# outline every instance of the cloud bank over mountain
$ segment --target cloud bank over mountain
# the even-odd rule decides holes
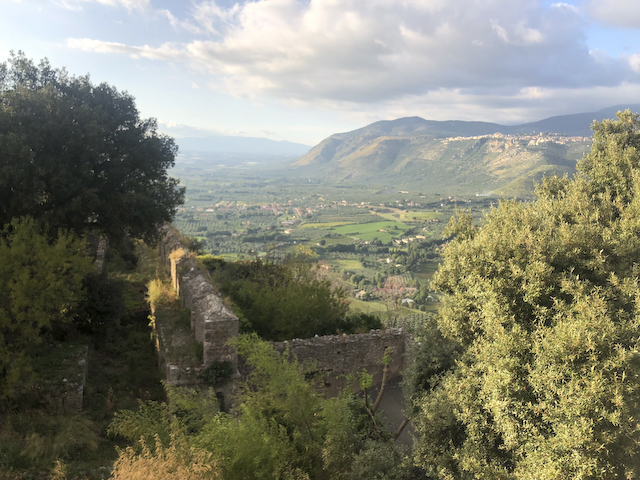
[[[635,0],[569,0],[555,3],[551,0],[402,0],[216,0],[181,2],[162,0],[36,0],[32,2],[9,2],[6,18],[63,18],[66,23],[54,32],[58,47],[87,58],[101,57],[111,65],[123,64],[117,76],[136,82],[136,76],[153,71],[149,78],[159,85],[174,81],[175,92],[182,91],[183,102],[209,94],[207,105],[221,105],[221,109],[248,112],[243,121],[251,131],[270,128],[268,110],[282,123],[298,118],[289,129],[320,124],[312,119],[328,112],[322,127],[324,134],[331,130],[328,122],[357,125],[382,119],[416,115],[434,119],[489,120],[518,123],[565,113],[596,110],[612,104],[640,103],[640,3]],[[200,111],[197,127],[220,129],[232,120],[221,112],[213,123]],[[187,123],[188,115],[181,114],[161,120]],[[241,128],[238,117],[230,128]],[[161,107],[172,102],[168,95]],[[253,112],[261,112],[259,123]],[[312,140],[297,138],[307,144]]]
[[[531,102],[554,102],[572,92],[594,88],[604,92],[620,88],[626,90],[640,83],[638,53],[613,57],[603,50],[590,50],[586,42],[585,15],[611,25],[637,29],[640,25],[640,7],[627,1],[592,2],[583,9],[566,3],[545,4],[528,0],[499,0],[492,2],[407,0],[403,2],[344,0],[305,1],[291,0],[269,0],[256,2],[244,2],[226,6],[213,2],[196,3],[180,18],[168,10],[158,10],[154,14],[162,15],[187,37],[182,42],[167,42],[156,45],[129,45],[89,38],[67,40],[69,47],[155,59],[187,62],[193,69],[209,72],[210,87],[238,96],[269,96],[302,103],[326,102],[331,103],[430,102],[439,97],[480,106],[513,103],[524,107]],[[146,7],[148,16],[153,14],[147,1],[101,1],[122,5],[134,13]]]

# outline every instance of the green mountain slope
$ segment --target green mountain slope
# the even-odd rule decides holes
[[[333,135],[324,140],[293,164],[301,175],[318,176],[331,181],[346,181],[411,186],[427,192],[445,190],[468,193],[489,193],[522,196],[530,193],[535,182],[540,180],[543,175],[573,173],[576,162],[590,147],[590,126],[593,120],[615,117],[616,111],[626,108],[640,111],[640,105],[612,107],[596,112],[554,117],[528,124],[509,126],[485,122],[431,121],[416,117],[377,122],[357,130]]]
[[[345,144],[337,146],[334,138],[331,147],[336,147],[333,158],[326,154],[327,150],[321,149],[310,153],[323,157],[321,162],[317,161],[318,157],[308,156],[306,165],[301,162],[297,164],[307,176],[320,176],[326,180],[360,182],[414,187],[426,192],[446,190],[474,194],[490,193],[522,196],[531,192],[534,182],[540,180],[544,174],[559,173],[573,173],[576,162],[589,148],[591,139],[574,137],[517,135],[519,136],[492,136],[458,137],[447,139],[424,136],[399,137],[382,136]]]

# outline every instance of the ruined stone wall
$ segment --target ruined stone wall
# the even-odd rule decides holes
[[[347,385],[346,376],[352,373],[360,373],[364,370],[373,375],[373,385],[380,384],[382,377],[382,361],[387,348],[391,348],[391,360],[389,372],[389,380],[401,375],[408,362],[408,352],[413,341],[413,337],[399,328],[386,330],[373,330],[369,333],[348,335],[332,335],[274,343],[279,352],[283,352],[288,348],[291,355],[303,363],[312,363],[320,378],[322,390],[328,395],[334,395]]]
[[[223,303],[218,293],[213,288],[205,272],[200,269],[195,259],[191,257],[172,258],[171,253],[179,248],[183,248],[177,235],[169,226],[161,230],[160,253],[161,257],[166,264],[170,266],[172,283],[185,307],[191,310],[191,325],[195,340],[203,344],[203,369],[215,361],[230,361],[234,373],[237,369],[237,355],[234,349],[226,343],[229,339],[237,336],[239,324],[238,319]]]
[[[373,384],[378,386],[382,377],[382,361],[386,349],[391,347],[390,379],[401,375],[408,361],[408,352],[413,341],[412,337],[401,329],[375,330],[369,333],[352,335],[335,335],[273,343],[281,353],[288,348],[293,357],[304,363],[309,362],[313,363],[323,386],[323,391],[328,395],[336,394],[347,385],[346,376],[352,373],[359,373],[366,369],[373,377]],[[223,304],[219,295],[214,289],[205,273],[201,271],[195,259],[187,256],[177,259],[171,259],[171,252],[182,247],[178,236],[170,227],[164,227],[160,244],[160,255],[171,270],[172,282],[185,307],[191,309],[191,325],[195,340],[203,343],[203,369],[215,361],[229,361],[236,373],[238,364],[237,353],[226,343],[229,339],[238,335],[239,319]]]
[[[86,383],[89,349],[87,345],[73,345],[57,343],[50,347],[50,351],[55,361],[44,366],[36,366],[35,373],[40,379],[33,387],[33,394],[43,405],[48,412],[54,415],[61,415],[78,414],[82,412],[83,406],[84,391]],[[63,361],[59,362],[60,349],[63,353]]]

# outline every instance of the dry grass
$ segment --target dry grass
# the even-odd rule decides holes
[[[171,260],[179,260],[185,256],[188,255],[188,251],[187,251],[181,247],[179,247],[171,252],[169,256],[170,261]]]
[[[122,451],[118,459],[115,463],[112,475],[112,480],[222,480],[222,475],[220,469],[211,453],[186,446],[177,446],[174,441],[168,448],[162,447],[161,442],[157,441],[153,451],[146,444],[142,443],[142,452],[138,453],[130,447]]]
[[[147,300],[153,314],[158,306],[172,304],[177,298],[177,294],[170,283],[164,282],[161,279],[157,278],[150,281],[147,285]]]

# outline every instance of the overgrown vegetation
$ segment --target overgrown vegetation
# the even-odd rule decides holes
[[[215,387],[219,386],[230,378],[233,373],[231,363],[227,361],[214,361],[205,368],[201,375],[204,382],[212,387]]]
[[[189,405],[182,399],[174,399],[168,404],[141,404],[136,412],[130,411],[118,414],[111,429],[137,443],[137,447],[122,452],[114,470],[115,478],[161,478],[169,465],[177,478],[207,479],[211,478],[238,479],[295,479],[372,478],[407,479],[414,478],[412,468],[407,460],[407,452],[393,444],[392,435],[381,430],[382,420],[374,409],[366,409],[364,400],[346,392],[333,399],[323,399],[306,379],[305,368],[293,359],[278,354],[274,347],[255,336],[239,336],[237,347],[239,354],[245,357],[251,372],[243,383],[236,405],[236,416],[203,407],[202,393],[187,394],[187,398],[194,401]]]
[[[262,338],[270,340],[286,340],[296,338],[305,338],[342,332],[349,333],[367,331],[381,326],[379,318],[364,314],[350,314],[344,291],[336,287],[318,271],[319,266],[312,261],[309,250],[298,249],[296,254],[281,262],[256,260],[249,262],[239,262],[229,263],[218,261],[206,260],[207,264],[215,269],[211,271],[213,280],[218,284],[222,293],[228,296],[237,308],[237,312],[241,320],[240,327],[243,332],[255,332]]]
[[[139,261],[136,266],[129,263],[130,251],[111,250],[105,269],[98,284],[115,285],[119,295],[102,304],[99,310],[105,316],[92,318],[91,324],[80,321],[65,324],[63,330],[57,329],[54,336],[59,339],[54,343],[45,338],[46,349],[41,349],[33,357],[34,383],[28,384],[24,394],[0,403],[2,414],[0,424],[0,477],[10,479],[25,479],[73,478],[94,480],[107,478],[117,454],[115,449],[121,442],[107,436],[106,429],[117,410],[136,407],[138,400],[163,400],[164,394],[154,349],[149,334],[148,321],[149,309],[144,296],[144,289],[151,273],[155,274],[157,261],[151,249],[139,246]],[[48,389],[49,382],[63,385],[67,381],[73,381],[82,365],[78,362],[87,362],[87,380],[84,390],[83,413],[67,414],[57,406],[63,404],[63,389]],[[76,350],[85,350],[88,345],[89,356],[77,357]],[[89,304],[80,310],[85,315]],[[115,292],[107,288],[104,293]]]
[[[22,392],[32,379],[31,359],[47,340],[51,340],[53,331],[62,324],[71,322],[70,310],[77,306],[83,298],[83,279],[91,270],[91,262],[85,251],[85,242],[73,234],[60,232],[55,242],[50,242],[32,218],[15,219],[0,232],[0,292],[0,400],[10,398]]]
[[[87,77],[72,77],[63,70],[54,70],[45,59],[37,66],[20,52],[0,65],[0,308],[0,477],[11,479],[79,478],[106,479],[115,455],[115,442],[104,434],[115,410],[134,406],[137,398],[158,399],[164,398],[148,326],[149,308],[144,297],[150,263],[155,274],[157,262],[142,254],[132,236],[154,238],[158,222],[170,220],[184,192],[166,170],[173,165],[176,149],[172,140],[157,133],[155,121],[140,119],[132,97],[106,84],[94,86]],[[85,368],[88,372],[81,415],[66,403],[81,388]],[[111,244],[101,271],[93,264],[100,245]]]

